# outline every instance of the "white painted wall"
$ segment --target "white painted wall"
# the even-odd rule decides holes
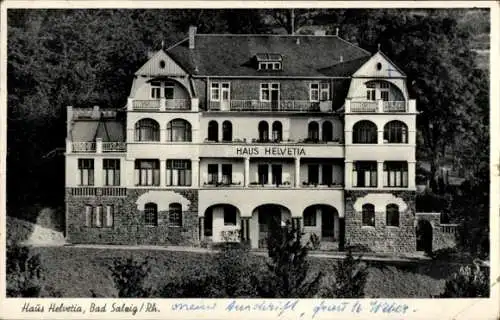
[[[213,229],[212,242],[223,242],[224,240],[223,235],[222,237],[222,232],[227,231],[239,230],[241,227],[241,222],[239,214],[237,214],[236,226],[224,226],[224,212],[223,207],[213,207]]]

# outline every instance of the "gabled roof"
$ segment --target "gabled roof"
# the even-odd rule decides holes
[[[406,77],[405,73],[384,54],[380,51],[378,51],[359,68],[353,75],[355,77],[370,77],[392,78],[396,77],[397,78]],[[380,69],[376,68],[380,65]]]
[[[326,75],[321,70],[343,63],[370,57],[370,53],[336,36],[284,35],[237,35],[225,34],[219,35],[197,34],[195,38],[195,49],[189,49],[188,38],[180,42],[165,51],[190,74],[208,76],[288,76],[303,77],[346,76],[346,70],[339,68],[334,68]],[[254,60],[257,54],[278,54],[282,56],[283,69],[278,71],[262,70],[255,69]]]
[[[125,134],[124,125],[121,121],[104,119],[103,120],[93,119],[87,120],[75,120],[72,126],[70,134],[73,141],[84,142],[95,142],[97,138],[101,138],[103,142],[121,142],[125,141]]]

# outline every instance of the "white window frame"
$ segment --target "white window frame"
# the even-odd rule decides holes
[[[319,96],[319,100],[322,101],[326,101],[330,100],[330,83],[326,82],[322,82],[321,84],[320,82],[320,86],[319,91],[320,89]],[[326,97],[324,100],[322,96],[326,91]]]
[[[312,82],[314,83],[310,83],[309,89],[309,98],[311,102],[319,102],[320,100],[320,84],[317,82]],[[317,99],[314,99],[313,96],[313,92],[316,92],[317,96]],[[313,86],[317,86],[317,88],[313,88]]]
[[[152,81],[150,84],[150,93],[151,99],[160,99],[162,94],[162,89],[163,85],[161,81]],[[158,92],[159,93],[158,97],[154,96],[156,95],[152,93],[154,92]],[[153,83],[159,83],[159,85],[153,85]]]
[[[114,221],[114,205],[107,205],[106,208],[106,210],[104,218],[104,227],[111,228],[113,227]]]
[[[263,102],[271,102],[272,100],[272,91],[278,91],[278,100],[279,102],[281,98],[280,87],[280,83],[276,82],[271,82],[267,83],[260,83],[260,101]],[[264,91],[266,90],[269,92],[268,99],[263,99],[263,91]],[[267,88],[263,88],[263,86],[267,86]]]
[[[210,101],[220,101],[221,97],[221,83],[219,82],[211,82],[210,87]],[[214,92],[217,92],[217,99],[214,98]],[[216,87],[213,86],[215,85]]]
[[[271,100],[271,83],[261,83],[260,86],[260,101],[265,102],[270,102]],[[264,99],[263,97],[263,93],[264,91],[268,91],[268,99]],[[267,88],[262,87],[264,86],[267,86]]]

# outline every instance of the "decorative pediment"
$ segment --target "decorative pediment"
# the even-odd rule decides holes
[[[387,204],[394,204],[398,205],[400,213],[408,210],[408,206],[404,199],[397,197],[390,193],[370,193],[363,197],[358,198],[355,202],[353,206],[356,211],[361,212],[364,204],[374,204],[376,212],[385,212]]]
[[[162,50],[158,50],[136,73],[136,75],[153,76],[184,76],[188,73],[176,62],[166,53]]]
[[[401,70],[380,51],[375,54],[356,71],[353,75],[354,78],[360,77],[367,78],[401,78],[406,76]]]

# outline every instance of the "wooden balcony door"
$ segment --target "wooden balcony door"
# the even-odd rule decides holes
[[[230,85],[227,81],[227,83],[222,83],[221,86],[221,91],[220,110],[223,111],[229,111],[230,109]]]

